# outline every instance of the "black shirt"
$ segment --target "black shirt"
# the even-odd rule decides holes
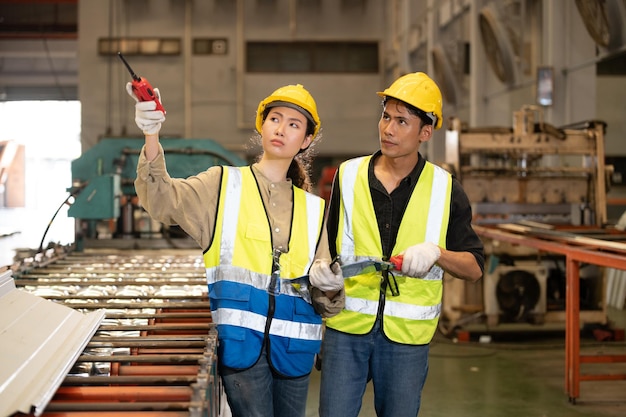
[[[401,181],[397,188],[389,194],[380,181],[374,175],[374,160],[381,155],[380,149],[374,154],[369,163],[368,172],[368,181],[371,192],[371,197],[378,224],[384,257],[390,257],[395,244],[402,217],[406,215],[421,215],[417,213],[405,213],[406,207],[420,175],[425,165],[425,159],[419,154],[418,161],[411,173]],[[471,205],[459,181],[453,176],[450,214],[446,242],[446,249],[453,251],[466,251],[472,253],[480,267],[484,272],[484,254],[482,242],[471,226],[472,216]],[[328,229],[331,257],[335,257],[337,253],[336,240],[339,216],[340,196],[339,175],[338,170],[334,180],[328,216]]]

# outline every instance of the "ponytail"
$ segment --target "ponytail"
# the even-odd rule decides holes
[[[310,177],[310,165],[309,161],[305,161],[300,157],[305,154],[298,154],[292,161],[288,170],[287,174],[287,178],[290,178],[293,184],[298,187],[305,191],[312,192],[313,186]]]

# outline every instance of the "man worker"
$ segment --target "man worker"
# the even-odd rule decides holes
[[[419,152],[420,146],[432,138],[434,130],[442,126],[442,95],[436,83],[425,73],[417,72],[401,76],[386,90],[377,93],[382,99],[382,114],[378,124],[380,149],[372,155],[351,159],[341,164],[334,180],[328,216],[328,228],[331,256],[339,255],[342,264],[366,260],[386,260],[401,254],[401,269],[369,272],[345,279],[346,305],[340,313],[327,319],[323,344],[319,411],[321,417],[354,417],[358,416],[367,382],[373,382],[375,409],[378,417],[416,417],[419,411],[422,391],[427,376],[429,345],[436,331],[441,308],[444,271],[457,278],[473,282],[482,278],[484,266],[483,244],[471,226],[472,214],[470,203],[460,184],[450,173],[428,161]]]

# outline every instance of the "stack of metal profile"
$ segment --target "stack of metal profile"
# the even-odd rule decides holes
[[[94,331],[87,332],[83,343],[63,343],[74,335],[76,328],[87,327],[78,325],[64,329],[65,317],[53,326],[32,307],[35,303],[27,301],[29,314],[15,314],[21,321],[28,315],[32,322],[14,326],[12,332],[20,332],[19,328],[28,328],[28,334],[47,335],[35,338],[36,346],[23,346],[33,352],[20,360],[27,365],[14,367],[16,373],[6,379],[14,381],[23,380],[23,390],[32,390],[33,380],[37,380],[36,369],[29,370],[28,363],[38,363],[36,356],[45,351],[57,350],[53,358],[44,361],[52,364],[56,359],[71,363],[55,364],[65,372],[51,393],[49,386],[44,388],[37,401],[31,399],[32,393],[24,394],[24,402],[15,405],[15,411],[45,416],[224,416],[226,407],[217,372],[217,334],[211,319],[204,268],[201,255],[197,251],[169,250],[121,251],[115,250],[94,250],[83,252],[71,252],[42,266],[24,267],[13,273],[16,291],[66,308],[81,317],[99,314],[101,318]],[[77,345],[83,349],[75,354],[58,351],[65,345],[70,349]],[[42,343],[55,347],[48,350]],[[19,336],[11,339],[26,339]]]

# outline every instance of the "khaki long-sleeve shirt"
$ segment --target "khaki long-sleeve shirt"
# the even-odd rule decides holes
[[[160,145],[159,155],[152,161],[146,160],[143,148],[140,154],[137,169],[137,177],[135,181],[135,189],[142,205],[152,218],[165,224],[180,226],[191,238],[195,240],[203,251],[207,249],[211,241],[215,226],[218,196],[221,185],[222,168],[218,166],[211,167],[205,171],[184,179],[170,177],[167,171],[163,150]],[[291,228],[293,201],[292,183],[290,179],[279,182],[272,182],[253,164],[252,169],[258,181],[261,195],[271,227],[274,248],[285,252],[289,251],[289,239]],[[342,291],[331,300],[314,287],[312,293],[315,309],[321,314],[327,317],[337,314],[343,307],[345,293]],[[315,258],[330,259],[326,227],[324,227]]]

